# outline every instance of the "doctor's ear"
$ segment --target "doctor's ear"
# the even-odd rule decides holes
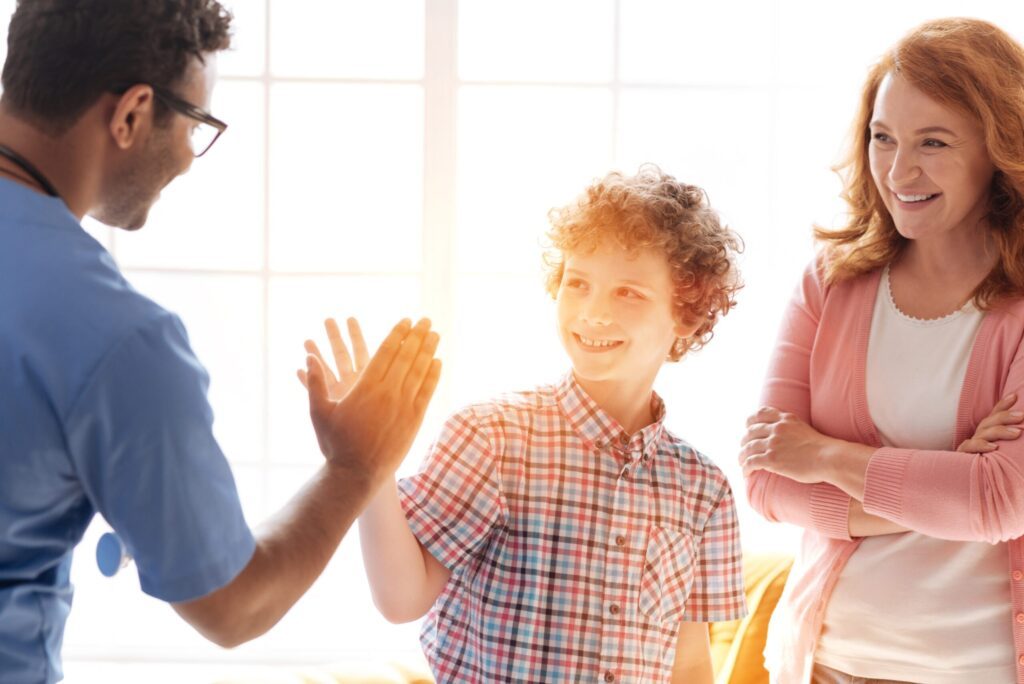
[[[109,122],[109,131],[114,142],[120,149],[125,150],[129,149],[145,136],[153,128],[154,105],[154,93],[151,86],[144,84],[138,84],[127,89],[119,95]]]

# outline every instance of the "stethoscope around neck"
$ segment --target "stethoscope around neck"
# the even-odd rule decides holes
[[[0,144],[0,156],[6,159],[18,167],[34,181],[48,195],[52,197],[59,197],[59,194],[54,186],[44,174],[34,165],[26,159],[6,145]]]

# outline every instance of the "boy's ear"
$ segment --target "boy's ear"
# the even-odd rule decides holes
[[[128,89],[117,101],[108,125],[111,136],[115,144],[119,149],[126,150],[138,143],[147,133],[152,126],[152,120],[154,112],[154,94],[152,88],[145,84],[138,84]]]
[[[686,322],[676,322],[674,329],[674,332],[677,338],[691,338],[697,330],[701,327],[702,321],[698,320],[692,323]]]

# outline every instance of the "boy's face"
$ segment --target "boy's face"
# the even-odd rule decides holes
[[[674,321],[672,309],[673,284],[667,258],[659,251],[648,249],[632,254],[614,243],[602,243],[594,252],[587,254],[565,253],[564,272],[557,295],[558,327],[561,340],[570,357],[578,379],[599,382],[620,380],[652,383],[676,338],[689,336],[697,326],[687,327]]]

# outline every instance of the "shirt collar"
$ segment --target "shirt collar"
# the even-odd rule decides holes
[[[569,371],[556,387],[556,398],[561,411],[574,431],[585,441],[601,451],[611,450],[631,460],[638,458],[649,459],[653,457],[664,430],[665,406],[662,398],[652,391],[652,413],[655,421],[631,436],[627,434],[618,421],[601,409],[576,381],[573,372]]]

